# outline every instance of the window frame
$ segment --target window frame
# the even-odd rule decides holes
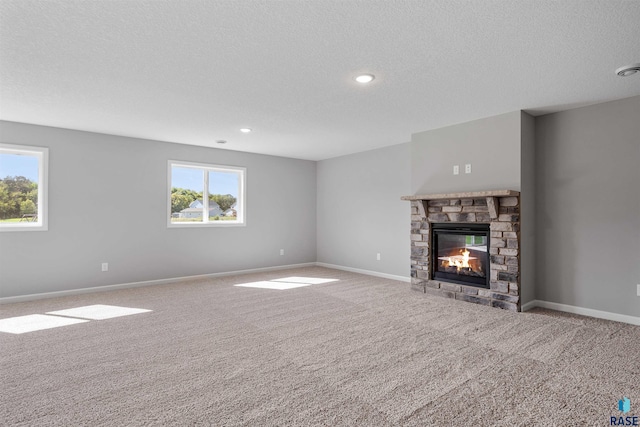
[[[168,160],[167,165],[167,208],[166,213],[168,213],[167,222],[167,228],[214,227],[239,227],[246,226],[246,180],[247,170],[245,167],[194,162],[175,160]],[[203,221],[201,222],[172,222],[171,203],[172,175],[172,169],[174,166],[194,169],[203,171]],[[229,220],[214,221],[210,221],[208,215],[204,215],[209,209],[209,171],[238,173],[239,178],[238,189],[239,194],[236,199],[237,213],[237,219],[233,221]]]
[[[0,232],[31,231],[48,231],[48,171],[49,149],[46,147],[12,144],[0,142],[0,152],[4,154],[18,154],[34,156],[38,159],[38,187],[37,222],[31,222],[5,223],[0,223]],[[0,177],[1,180],[6,177]]]

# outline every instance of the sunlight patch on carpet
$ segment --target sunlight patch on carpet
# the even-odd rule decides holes
[[[261,281],[257,282],[253,282],[241,284],[237,284],[233,286],[240,287],[246,287],[267,289],[284,290],[302,287],[309,286],[312,284],[302,283],[289,283],[285,282],[265,281]]]
[[[4,319],[0,319],[0,332],[19,334],[41,330],[49,329],[69,325],[88,322],[88,320],[67,318],[61,317],[34,314],[32,315],[28,315],[9,318]]]
[[[93,305],[62,310],[49,312],[47,314],[95,320],[101,320],[124,316],[148,312],[152,310],[106,305],[99,305]]]
[[[313,285],[317,284],[321,284],[339,281],[339,279],[332,279],[318,278],[304,277],[292,276],[294,277],[289,277],[278,279],[274,279],[271,281],[279,282],[300,283]]]
[[[275,279],[268,281],[260,281],[233,285],[239,287],[247,287],[267,289],[284,290],[332,282],[340,280],[334,279],[315,278],[294,276],[280,279]]]

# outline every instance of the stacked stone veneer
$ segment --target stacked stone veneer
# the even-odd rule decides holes
[[[445,198],[424,199],[414,200],[415,195],[402,198],[411,202],[411,288],[424,293],[520,312],[520,200],[519,193],[514,191],[503,191],[509,196],[497,197],[455,197],[455,194]],[[431,223],[485,223],[490,225],[490,289],[451,283],[445,281],[432,279],[430,265],[431,259]],[[471,195],[474,193],[459,193],[463,195]]]

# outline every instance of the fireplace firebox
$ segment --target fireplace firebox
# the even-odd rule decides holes
[[[432,228],[432,247],[431,262],[433,279],[460,284],[485,288],[490,288],[490,263],[489,259],[490,235],[488,224],[471,224],[433,223]]]

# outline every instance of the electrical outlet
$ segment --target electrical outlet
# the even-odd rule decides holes
[[[459,165],[454,165],[453,168],[453,175],[459,175]]]
[[[465,164],[465,174],[470,174],[472,172],[471,165],[472,164]]]
[[[377,256],[376,258],[379,262],[381,259],[381,254],[379,253],[377,253]]]
[[[637,295],[640,296],[640,284],[638,284],[637,287]]]
[[[102,263],[101,268],[103,273],[104,272],[108,271],[108,263],[104,262],[106,263]]]
[[[283,256],[284,254],[284,249],[280,249],[280,255]]]

